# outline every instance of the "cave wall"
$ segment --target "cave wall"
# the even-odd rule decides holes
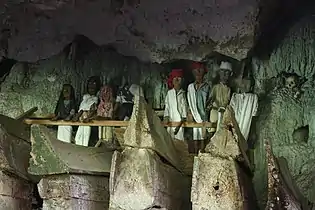
[[[85,92],[86,82],[89,76],[100,76],[103,84],[107,84],[114,78],[118,76],[122,77],[124,75],[128,80],[142,85],[144,89],[147,98],[154,108],[159,109],[164,108],[164,100],[167,89],[166,80],[168,72],[167,68],[157,64],[147,64],[140,62],[134,58],[126,57],[105,48],[99,47],[85,55],[74,65],[73,61],[68,59],[67,53],[61,53],[48,59],[42,60],[28,65],[29,68],[26,68],[24,63],[18,63],[14,65],[9,73],[1,84],[0,101],[0,113],[11,117],[15,117],[31,108],[35,106],[39,107],[38,115],[44,114],[53,113],[56,104],[63,84],[66,83],[71,83],[74,87],[76,91],[76,95],[79,100]]]
[[[288,160],[289,168],[298,186],[307,198],[314,202],[315,198],[315,130],[314,117],[315,99],[314,94],[315,90],[313,78],[315,71],[315,20],[314,16],[310,15],[298,21],[288,32],[286,36],[279,46],[272,53],[269,60],[261,60],[253,57],[253,75],[255,79],[255,90],[260,96],[260,104],[258,122],[256,126],[259,131],[257,134],[257,144],[255,150],[255,164],[256,170],[254,180],[256,187],[257,194],[261,195],[260,199],[263,205],[266,198],[267,181],[265,151],[263,141],[266,139],[272,142],[273,151],[276,156],[283,156]],[[304,92],[300,99],[294,99],[293,95],[280,88],[276,88],[279,81],[277,77],[282,71],[293,72],[308,79],[302,87]],[[295,130],[308,125],[309,133],[301,131],[295,133]]]

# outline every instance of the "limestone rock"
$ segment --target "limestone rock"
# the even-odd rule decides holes
[[[27,210],[31,209],[33,188],[34,182],[38,181],[37,177],[30,176],[27,171],[29,165],[28,161],[30,154],[31,146],[29,140],[29,131],[26,125],[19,121],[11,118],[0,115],[0,164],[0,209],[7,210]]]
[[[259,3],[253,0],[243,2],[237,1],[209,1],[205,2],[200,0],[194,1],[159,1],[159,3],[152,1],[128,1],[122,2],[97,0],[92,2],[82,1],[74,3],[70,1],[53,2],[33,1],[21,4],[15,3],[7,3],[4,7],[1,17],[5,28],[9,30],[11,36],[7,37],[2,35],[3,42],[8,42],[8,46],[3,46],[8,53],[8,57],[23,61],[33,62],[41,59],[45,59],[62,51],[63,48],[73,40],[75,33],[84,35],[99,45],[111,45],[119,52],[127,56],[135,56],[143,61],[160,62],[180,58],[190,58],[194,60],[202,60],[204,53],[194,54],[199,48],[206,53],[216,50],[239,59],[244,58],[254,42],[254,33]]]
[[[116,151],[113,157],[110,181],[110,210],[141,210],[150,209],[154,207],[170,210],[178,210],[189,209],[189,188],[190,190],[189,178],[184,175],[171,166],[166,163],[153,151],[149,149],[139,148],[131,148],[127,147],[121,152]]]
[[[210,142],[205,149],[206,153],[199,153],[194,162],[194,164],[191,197],[193,210],[216,210],[220,209],[225,210],[230,210],[257,209],[255,196],[250,176],[251,167],[246,154],[246,148],[244,145],[245,140],[242,137],[234,117],[234,113],[232,107],[228,106],[223,116],[222,127],[215,133]]]
[[[124,141],[122,145],[123,146],[142,148],[152,149],[164,158],[177,169],[181,170],[181,168],[175,145],[171,137],[167,132],[163,125],[162,127],[161,121],[151,107],[147,105],[146,100],[142,97],[136,97],[133,112],[129,124],[124,134]]]
[[[302,207],[301,203],[307,205],[303,200],[299,200],[299,194],[295,191],[293,183],[290,179],[290,175],[289,171],[284,170],[285,165],[281,166],[272,153],[271,147],[267,139],[265,142],[267,162],[268,164],[268,198],[267,205],[265,209],[268,210],[273,209],[271,210],[293,209],[298,210],[307,209],[311,208],[307,206]]]
[[[50,133],[49,129],[43,126],[34,125],[31,129],[32,129],[32,134],[31,139],[32,143],[32,147],[29,171],[31,174],[40,175],[48,175],[68,173],[98,174],[108,175],[110,171],[111,158],[113,151],[107,151],[103,148],[85,147],[64,142],[57,140],[55,136]]]
[[[291,96],[287,95],[285,91],[281,89],[271,92],[268,96],[261,99],[259,110],[259,116],[257,120],[257,129],[259,132],[257,135],[257,144],[255,150],[255,173],[254,180],[256,192],[257,194],[261,195],[260,202],[261,207],[264,208],[267,198],[267,191],[266,187],[267,183],[267,175],[266,154],[263,142],[267,139],[271,140],[273,154],[274,153],[275,157],[283,157],[287,160],[289,171],[292,175],[293,179],[296,183],[298,188],[308,200],[314,202],[315,188],[313,181],[315,168],[313,163],[314,161],[314,132],[313,127],[314,123],[313,116],[313,110],[315,106],[315,101],[312,96],[314,89],[312,88],[307,88],[301,98],[297,100]],[[306,136],[300,139],[296,139],[295,131],[308,125],[309,130]]]
[[[189,209],[189,193],[190,185],[188,176],[184,175],[182,171],[186,168],[181,159],[179,154],[185,154],[178,152],[170,136],[162,125],[159,119],[152,109],[147,104],[143,97],[136,96],[132,117],[124,135],[124,139],[122,143],[123,151],[121,152],[115,151],[112,161],[110,176],[110,209],[115,210],[141,210],[158,208],[162,208],[170,210],[176,210]],[[191,157],[187,156],[188,160]]]
[[[109,192],[108,189],[108,177],[100,176],[85,175],[75,174],[65,174],[63,175],[57,175],[45,177],[42,179],[38,185],[40,196],[44,200],[43,205],[43,210],[75,209],[82,210],[101,210],[108,209]]]
[[[69,83],[74,87],[78,106],[81,98],[86,91],[86,82],[88,77],[96,75],[99,76],[104,84],[112,83],[115,78],[121,78],[121,75],[125,75],[125,79],[130,82],[140,83],[145,91],[145,94],[150,104],[157,109],[162,109],[164,106],[165,95],[167,91],[167,87],[163,79],[167,73],[166,69],[163,66],[155,64],[144,64],[133,58],[124,57],[103,47],[95,47],[88,53],[84,53],[82,60],[75,63],[67,58],[67,53],[62,53],[45,60],[38,61],[37,63],[29,64],[26,68],[24,63],[18,63],[12,67],[11,71],[5,79],[0,85],[0,114],[9,116],[13,118],[36,106],[39,110],[35,114],[41,116],[53,113],[63,84]]]
[[[0,209],[3,210],[29,210],[31,209],[32,199],[33,184],[30,182],[15,175],[9,173],[5,173],[2,171],[0,171]]]

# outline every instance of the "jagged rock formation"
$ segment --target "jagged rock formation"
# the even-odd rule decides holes
[[[281,210],[286,209],[291,210],[308,210],[312,209],[312,203],[311,205],[300,192],[296,186],[292,178],[288,169],[286,160],[282,157],[278,159],[274,157],[272,151],[271,146],[268,140],[265,140],[265,145],[267,162],[268,166],[267,168],[268,172],[268,200],[265,210]]]
[[[32,147],[29,171],[32,174],[41,176],[42,178],[38,185],[40,195],[43,200],[43,210],[64,209],[92,209],[99,210],[108,208],[109,196],[108,185],[109,187],[109,174],[112,155],[112,151],[107,151],[104,147],[96,148],[90,148],[62,142],[56,139],[46,126],[32,126],[32,134],[31,139],[32,143]]]
[[[0,115],[0,164],[0,209],[7,210],[27,210],[31,209],[32,205],[33,188],[38,179],[35,177],[28,174],[27,170],[31,147],[29,140],[29,133],[26,125],[19,121]]]
[[[181,58],[190,58],[196,60],[200,60],[207,54],[215,50],[231,56],[240,58],[245,57],[248,51],[253,45],[256,16],[258,12],[258,1],[252,0],[242,2],[236,1],[209,1],[205,2],[200,0],[194,1],[121,1],[115,0],[77,1],[19,1],[7,2],[5,5],[1,4],[1,16],[3,20],[0,27],[3,31],[1,35],[3,55],[22,61],[34,62],[40,59],[44,59],[59,53],[63,48],[73,40],[76,34],[83,34],[99,45],[112,45],[121,53],[128,56],[135,56],[144,61],[160,62],[166,60]]]
[[[190,209],[189,200],[190,182],[188,176],[181,172],[183,167],[179,157],[181,153],[178,153],[171,138],[152,109],[146,103],[143,97],[136,97],[134,110],[128,126],[124,136],[124,141],[122,147],[124,148],[122,152],[115,151],[112,162],[110,181],[110,210],[137,210],[154,209],[177,210]]]
[[[199,153],[197,157],[195,157],[193,175],[191,196],[193,210],[241,210],[245,209],[248,210],[257,209],[256,200],[252,182],[248,172],[250,171],[250,166],[246,154],[246,143],[240,132],[234,117],[234,113],[231,107],[227,107],[223,117],[222,128],[215,133],[210,142],[205,149],[205,153]]]
[[[272,53],[269,60],[260,60],[256,58],[253,59],[253,75],[255,79],[255,91],[260,94],[259,110],[256,128],[257,128],[257,142],[255,152],[255,168],[256,170],[254,180],[257,194],[261,195],[261,208],[266,204],[267,194],[266,184],[267,182],[267,170],[265,149],[263,143],[265,139],[269,139],[273,145],[272,149],[276,158],[282,156],[287,160],[289,170],[300,191],[310,200],[314,202],[315,192],[315,186],[313,182],[315,169],[313,163],[315,158],[314,153],[315,146],[314,142],[315,140],[314,121],[313,116],[315,104],[314,97],[314,76],[315,71],[314,67],[315,63],[314,36],[314,16],[305,14],[305,17],[301,19],[293,26],[288,31],[284,39]],[[302,87],[302,94],[300,98],[296,99],[281,86],[275,91],[278,80],[277,76],[281,71],[294,72],[308,80],[305,83]]]
[[[63,84],[70,83],[74,86],[78,102],[80,102],[81,97],[86,90],[86,81],[89,76],[99,75],[105,84],[111,82],[115,78],[124,75],[129,81],[140,83],[145,91],[145,95],[149,102],[155,108],[163,108],[164,104],[164,100],[167,90],[166,82],[164,82],[165,75],[167,75],[166,69],[162,66],[155,64],[144,64],[135,59],[122,56],[105,48],[97,48],[84,55],[80,61],[74,62],[67,58],[67,54],[63,53],[45,60],[32,64],[26,65],[22,63],[17,63],[5,78],[4,82],[0,84],[1,91],[0,94],[0,113],[13,117],[15,117],[35,106],[39,107],[38,114],[46,114],[53,113]]]

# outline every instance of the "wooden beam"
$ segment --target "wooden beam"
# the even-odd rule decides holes
[[[30,109],[14,119],[19,120],[23,120],[23,119],[28,117],[34,114],[34,111],[35,113],[38,109],[38,107],[34,107]]]
[[[24,123],[28,124],[45,125],[55,125],[82,126],[98,126],[119,127],[127,127],[129,123],[128,121],[124,121],[106,120],[95,120],[89,123],[65,121],[53,121],[45,119],[26,119],[25,118]],[[190,122],[186,122],[184,123],[183,123],[182,127],[196,128],[200,128],[204,127],[209,128],[214,127],[217,125],[209,122],[201,123]],[[162,124],[166,127],[176,127],[181,124],[179,123],[181,122],[172,122],[168,123],[164,123]]]

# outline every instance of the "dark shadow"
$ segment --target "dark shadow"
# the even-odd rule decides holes
[[[1,82],[1,78],[6,75],[6,74],[10,72],[10,71],[13,66],[14,65],[18,62],[17,61],[12,59],[4,59],[4,61],[3,59],[1,63],[0,61],[0,84]]]
[[[277,48],[285,37],[288,32],[292,26],[302,18],[312,14],[314,11],[315,1],[309,0],[300,1],[296,0],[280,1],[273,1],[272,3],[269,1],[269,6],[268,5],[263,6],[264,2],[267,2],[268,0],[264,0],[260,8],[260,15],[258,19],[258,25],[255,32],[256,36],[256,40],[252,49],[248,54],[249,57],[253,56],[257,57],[262,60],[268,60],[273,50]],[[277,5],[270,6],[270,5],[274,3]]]

